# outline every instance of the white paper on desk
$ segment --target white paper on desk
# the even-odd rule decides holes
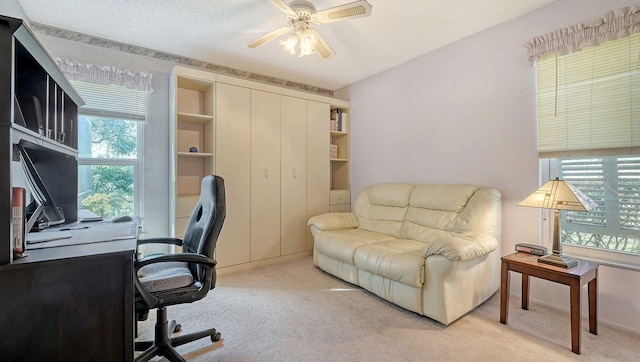
[[[55,240],[71,238],[71,233],[68,231],[63,231],[55,230],[57,231],[32,232],[28,234],[26,240],[28,244],[32,244]]]
[[[77,215],[78,221],[83,222],[102,221],[103,217],[94,213],[89,210],[84,209],[80,209],[79,211],[78,209]]]

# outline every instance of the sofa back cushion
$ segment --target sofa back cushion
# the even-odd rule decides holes
[[[364,189],[359,195],[354,206],[354,212],[358,218],[359,228],[360,229],[382,233],[397,237],[401,237],[402,228],[406,215],[413,185],[407,184],[378,184]]]
[[[499,239],[501,230],[500,224],[501,216],[501,195],[496,189],[484,188],[473,185],[421,185],[413,187],[406,216],[406,220],[401,231],[401,237],[425,242],[452,235],[454,233],[477,232],[492,235]]]

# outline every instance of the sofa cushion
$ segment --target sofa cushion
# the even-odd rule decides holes
[[[466,221],[458,217],[464,212],[469,201],[479,189],[477,185],[418,185],[412,190],[409,207],[407,212],[406,221],[403,226],[401,237],[426,242],[449,236],[454,232],[461,232],[468,231],[464,228]]]
[[[365,188],[359,195],[354,206],[354,211],[358,219],[358,228],[360,229],[392,235],[396,237],[400,237],[403,222],[405,218],[413,185],[405,184],[381,184]]]
[[[469,200],[480,187],[473,185],[420,185],[414,187],[411,193],[410,202],[410,206],[419,208],[444,211],[459,213],[465,208]]]
[[[395,237],[385,234],[373,232],[365,230],[353,229],[345,229],[341,230],[325,231],[316,235],[314,247],[317,251],[325,255],[347,263],[354,264],[354,254],[357,248],[363,245],[380,241],[395,239]]]
[[[397,239],[393,240],[386,240],[360,246],[355,252],[354,259],[357,268],[382,277],[415,287],[422,287],[424,280],[424,273],[425,257],[423,254],[424,243],[413,240],[403,239]]]

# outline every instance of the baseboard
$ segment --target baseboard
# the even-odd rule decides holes
[[[603,318],[600,316],[598,316],[598,324],[602,324],[602,325],[640,336],[640,331],[629,327],[629,326],[622,325]],[[530,297],[530,302],[558,311],[565,312],[569,317],[570,310],[551,303]],[[511,292],[510,295],[514,297],[521,298],[521,294]],[[589,317],[587,313],[581,313],[581,317],[584,319],[588,319]]]
[[[220,268],[216,268],[217,275],[223,275],[242,271],[252,269],[257,267],[269,265],[291,260],[307,257],[312,255],[312,250],[303,252],[272,258],[251,262],[235,265]]]

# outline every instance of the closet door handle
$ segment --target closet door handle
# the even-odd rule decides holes
[[[292,171],[292,175],[293,179],[296,179],[297,177],[296,173],[296,169],[293,169]]]
[[[265,168],[264,171],[264,178],[267,179],[268,179],[268,169]]]

